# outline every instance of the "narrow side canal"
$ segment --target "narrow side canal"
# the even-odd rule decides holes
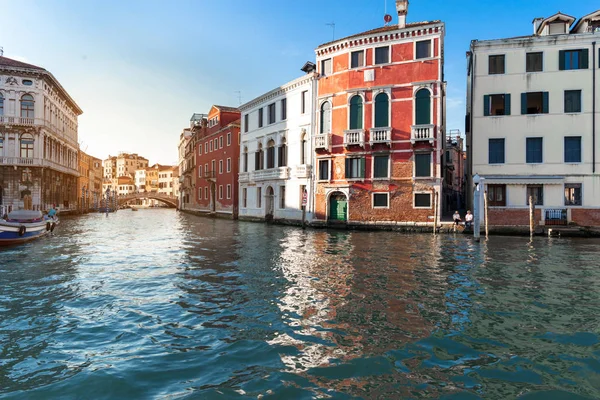
[[[170,210],[159,209],[64,218],[54,235],[26,245],[0,250],[0,398],[119,399],[123,398],[214,399],[272,398],[283,399],[393,399],[416,398],[471,399],[600,399],[600,240],[576,239],[491,237],[488,242],[476,243],[464,235],[406,235],[389,232],[302,231],[297,228],[199,218]]]

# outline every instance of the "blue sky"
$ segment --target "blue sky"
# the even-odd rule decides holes
[[[335,22],[335,37],[339,38],[382,26],[385,7],[395,17],[395,0],[125,0],[77,0],[0,0],[0,8],[4,17],[0,27],[0,46],[4,46],[4,55],[44,67],[53,73],[84,111],[79,121],[79,139],[82,149],[95,156],[103,159],[120,151],[136,152],[148,158],[151,163],[176,164],[178,138],[193,112],[207,113],[212,104],[239,106],[238,90],[245,102],[299,76],[301,67],[306,61],[315,59],[314,49],[320,44],[331,40],[333,31],[326,23]],[[466,74],[465,54],[472,39],[488,39],[531,34],[533,17],[546,17],[560,11],[578,18],[600,8],[598,1],[516,0],[493,1],[479,0],[411,0],[407,22],[440,19],[446,23],[445,70],[448,87],[448,129],[464,129]]]

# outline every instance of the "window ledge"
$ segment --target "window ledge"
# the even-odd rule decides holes
[[[391,179],[389,176],[387,177],[373,177],[372,180],[375,181],[387,181]]]
[[[374,206],[371,208],[376,209],[388,209],[391,207],[387,206]]]
[[[428,177],[422,176],[413,176],[413,179],[418,180],[425,180],[436,179],[432,176],[426,176]]]
[[[431,206],[413,206],[413,209],[426,209],[428,210],[432,208]]]

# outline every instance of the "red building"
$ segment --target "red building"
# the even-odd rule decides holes
[[[207,126],[197,139],[196,154],[196,196],[197,206],[199,211],[233,218],[237,218],[238,212],[238,171],[240,119],[240,111],[236,108],[214,105],[209,112],[207,119]]]
[[[398,24],[378,28],[321,45],[315,50],[319,72],[315,142],[316,160],[316,220],[358,223],[433,222],[434,206],[441,189],[441,166],[444,144],[444,130],[445,84],[443,76],[443,50],[444,24],[439,21],[406,23],[408,0],[397,0]],[[437,200],[438,214],[441,208]]]

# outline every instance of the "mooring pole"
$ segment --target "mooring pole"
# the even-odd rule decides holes
[[[488,217],[488,198],[487,191],[488,190],[484,191],[484,217],[485,229],[486,239],[488,239],[488,232],[489,234],[488,226],[489,222]]]
[[[438,214],[438,192],[434,190],[434,213],[433,230],[433,234],[436,235],[437,222]]]
[[[530,236],[532,237],[534,233],[534,211],[533,196],[529,196],[530,214]]]
[[[474,237],[476,241],[480,241],[480,221],[481,195],[482,191],[480,189],[480,178],[478,174],[473,177],[474,189],[474,199],[473,203],[474,225],[473,229],[474,231]]]

